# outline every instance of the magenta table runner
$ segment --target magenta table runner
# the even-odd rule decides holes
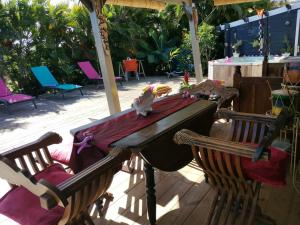
[[[135,110],[128,113],[102,123],[93,127],[82,130],[76,133],[74,137],[74,143],[82,142],[88,137],[90,136],[92,145],[83,149],[78,153],[79,146],[73,146],[70,162],[69,164],[73,171],[76,173],[104,157],[109,152],[110,148],[109,145],[143,128],[148,126],[177,111],[197,101],[197,99],[191,98],[184,98],[180,95],[173,95],[154,103],[152,107],[154,111],[150,113],[147,117],[137,115]]]

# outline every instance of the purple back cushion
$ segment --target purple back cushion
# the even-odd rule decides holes
[[[6,85],[2,79],[0,77],[0,97],[7,96],[12,94],[11,92]]]
[[[63,214],[64,210],[62,207],[58,206],[50,210],[48,210],[41,208],[39,198],[30,192],[26,189],[22,187],[16,187],[11,190],[2,197],[0,201],[0,213],[8,217],[18,223],[22,225],[57,225]],[[50,184],[56,185],[62,182],[73,175],[66,173],[62,166],[58,164],[54,164],[34,176],[38,180],[43,179],[47,180]]]
[[[269,161],[259,160],[253,163],[251,159],[245,158],[241,158],[242,167],[246,177],[247,177],[262,183],[274,186],[282,186],[286,184],[286,176],[289,163],[290,157],[289,153],[275,148],[276,147],[271,147],[267,150],[271,152],[271,157]]]
[[[78,62],[78,64],[80,67],[89,78],[90,79],[94,80],[98,80],[101,79],[101,75],[97,72],[89,61],[86,61],[82,62]]]

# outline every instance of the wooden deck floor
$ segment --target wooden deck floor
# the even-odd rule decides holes
[[[203,174],[198,168],[194,161],[187,166],[176,172],[168,172],[156,171],[155,176],[156,181],[157,213],[157,225],[201,225],[209,206],[207,203],[211,197],[212,190],[208,184],[204,182],[204,178]],[[114,195],[114,199],[111,203],[104,218],[98,218],[95,212],[91,212],[97,225],[103,224],[108,225],[147,225],[147,213],[145,189],[143,169],[143,161],[139,159],[135,163],[135,170],[133,174],[129,174],[124,172],[120,172],[116,175],[112,184],[109,190]],[[288,179],[288,185],[281,188],[276,188],[264,186],[262,188],[260,203],[264,213],[276,221],[276,225],[295,225],[300,224],[300,209],[299,205],[300,197],[291,186],[291,181]]]
[[[204,182],[204,178],[203,174],[196,165],[194,161],[181,170],[174,172],[155,171],[157,206],[157,225],[203,225],[202,220],[205,216],[209,206],[207,203],[211,195],[212,190],[208,184]],[[91,215],[96,225],[147,225],[147,213],[143,166],[143,161],[137,157],[135,164],[135,171],[131,174],[120,171],[115,176],[112,184],[108,191],[113,194],[114,198],[112,202],[111,201],[104,217],[99,217],[94,207],[91,207]],[[296,194],[291,184],[291,180],[288,180],[288,185],[282,188],[276,188],[263,186],[259,205],[260,204],[264,213],[276,221],[276,225],[296,225],[300,224],[300,195]],[[0,216],[0,225],[17,225],[18,224],[6,218]],[[254,225],[262,225],[257,223]]]
[[[62,100],[58,97],[43,98],[38,101],[38,110],[27,109],[22,105],[14,107],[14,114],[8,115],[0,109],[0,152],[8,149],[14,146],[18,146],[34,139],[49,130],[59,132],[66,140],[70,139],[69,130],[108,115],[105,97],[103,90],[95,90],[86,89],[83,99],[72,92],[70,99]],[[206,203],[211,192],[209,185],[204,182],[203,173],[195,166],[195,162],[190,164],[177,172],[168,173],[160,171],[156,171],[155,176],[156,180],[157,214],[158,225],[201,225],[200,220],[206,212],[208,207]],[[97,225],[129,225],[133,224],[138,225],[147,224],[145,190],[143,167],[143,160],[137,159],[135,163],[135,170],[133,174],[122,172],[117,173],[109,190],[114,195],[114,199],[110,204],[105,217],[99,218],[93,208],[91,210],[94,220]],[[296,193],[289,177],[287,186],[280,188],[276,188],[263,186],[260,201],[264,213],[276,220],[277,225],[296,225],[300,224],[300,194]],[[146,82],[142,80],[142,82],[134,82],[126,84],[124,88],[119,90],[123,110],[129,107],[132,99],[138,95]],[[172,86],[174,90],[179,87],[179,79],[165,80],[163,82]],[[2,217],[0,220],[0,225],[14,225],[14,222]],[[216,124],[214,132],[220,135],[227,133]],[[0,180],[0,195],[4,194],[6,187]],[[146,81],[152,81],[156,78],[154,78]]]

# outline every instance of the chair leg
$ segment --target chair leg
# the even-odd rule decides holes
[[[79,88],[79,90],[82,96],[83,96],[82,88]]]
[[[262,213],[262,211],[259,205],[256,205],[254,218],[251,222],[255,221],[254,224],[255,224],[259,223],[257,224],[270,225],[276,225],[275,219],[274,221],[271,217],[270,217]]]
[[[7,103],[5,103],[5,107],[7,111],[8,114],[11,114],[11,112],[9,108],[9,104]]]
[[[140,73],[136,72],[136,79],[139,80],[139,74]]]
[[[96,204],[99,215],[102,217],[105,215],[108,208],[109,204],[113,199],[114,198],[112,194],[107,192],[107,193],[104,194],[95,201],[95,205]],[[104,204],[104,200],[105,198],[105,202]]]
[[[92,220],[90,216],[89,216],[87,212],[86,212],[82,215],[84,224],[92,225],[96,225],[95,224]],[[88,223],[85,223],[86,222]]]
[[[32,99],[32,103],[33,103],[35,109],[37,109],[37,107],[36,103],[34,99]]]
[[[131,167],[132,161],[133,163],[134,157],[137,155],[132,153],[130,157],[130,159],[125,161],[122,167],[122,171],[132,174],[134,170],[134,167]]]

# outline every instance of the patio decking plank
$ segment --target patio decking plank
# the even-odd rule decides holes
[[[263,186],[263,192],[269,192],[269,198],[267,203],[263,209],[264,213],[270,216],[279,224],[290,225],[294,225],[299,224],[300,214],[299,204],[300,202],[300,194],[296,193],[292,185],[290,173],[287,181],[287,185],[282,187],[277,187]]]
[[[169,212],[165,214],[162,218],[159,219],[158,224],[161,225],[181,225],[186,221],[197,206],[203,199],[206,195],[210,189],[209,185],[205,183],[203,181],[199,184],[196,184],[191,187],[179,201],[179,202],[169,209]]]

